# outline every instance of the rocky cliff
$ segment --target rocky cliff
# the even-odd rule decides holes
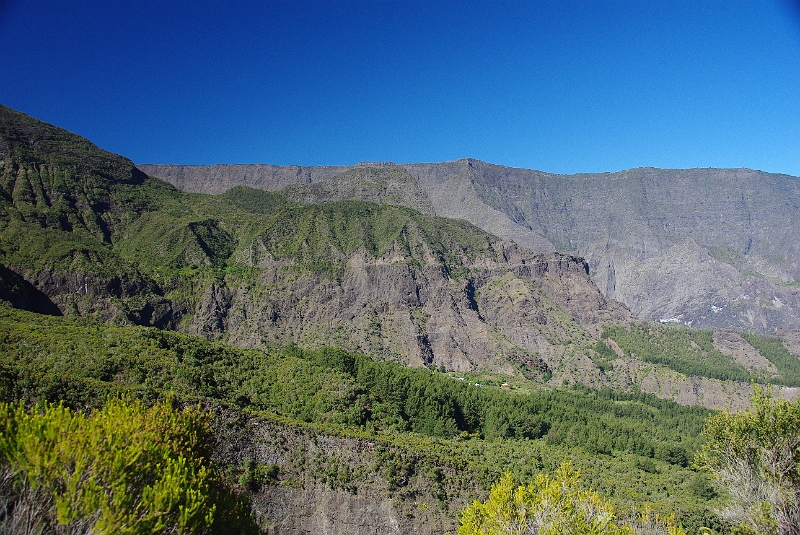
[[[253,512],[260,527],[269,535],[338,534],[361,535],[415,533],[433,535],[456,531],[458,513],[468,505],[470,497],[482,495],[486,490],[477,472],[462,465],[457,467],[427,452],[393,445],[390,441],[322,433],[314,428],[305,428],[262,417],[244,415],[219,406],[214,406],[216,432],[222,439],[213,459],[220,465],[241,465],[246,462],[276,467],[278,479],[252,489]]]
[[[233,274],[212,282],[200,295],[194,311],[181,326],[189,332],[224,339],[237,345],[253,347],[274,346],[296,343],[309,347],[333,345],[405,364],[464,371],[482,369],[515,374],[516,367],[541,378],[546,372],[548,379],[570,359],[585,357],[587,341],[598,335],[601,323],[624,323],[632,320],[627,310],[617,303],[606,301],[591,282],[583,260],[558,254],[533,254],[509,242],[497,242],[487,254],[463,261],[464,276],[451,276],[441,263],[432,258],[417,266],[395,244],[377,259],[360,248],[346,258],[343,269],[336,272],[287,271],[288,264],[267,258],[255,258],[256,277],[241,278]]]
[[[607,298],[622,301],[640,319],[687,324],[704,328],[730,328],[770,333],[778,329],[800,329],[800,250],[795,236],[800,235],[800,222],[796,216],[800,201],[800,182],[797,178],[743,169],[700,169],[680,170],[636,169],[615,173],[572,175],[555,175],[531,170],[508,168],[468,159],[451,162],[394,166],[395,178],[405,171],[404,196],[381,194],[391,183],[377,172],[370,177],[364,174],[365,165],[334,168],[278,168],[267,166],[229,166],[237,172],[226,173],[226,166],[199,167],[140,165],[141,169],[189,191],[214,192],[238,183],[271,190],[286,188],[293,175],[299,178],[284,191],[301,203],[348,198],[365,198],[431,210],[438,215],[465,219],[486,230],[536,251],[559,251],[586,257],[593,280]]]

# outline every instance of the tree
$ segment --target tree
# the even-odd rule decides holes
[[[747,533],[777,533],[781,535],[799,535],[800,529],[800,400],[793,402],[774,398],[756,386],[750,409],[739,413],[724,412],[709,418],[703,432],[706,442],[696,461],[698,465],[711,471],[715,478],[729,493],[731,504],[721,512],[723,517]]]

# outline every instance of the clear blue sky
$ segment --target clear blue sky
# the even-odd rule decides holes
[[[499,164],[563,173],[613,171],[636,167],[747,167],[800,176],[800,11],[791,0],[518,1],[264,0],[256,2],[0,0],[0,103],[85,136],[98,145],[140,163],[258,163],[314,165],[355,163],[359,161],[432,162],[471,157]]]

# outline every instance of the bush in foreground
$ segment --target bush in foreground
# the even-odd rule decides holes
[[[558,469],[553,477],[539,473],[533,482],[527,485],[518,485],[508,471],[492,487],[489,497],[485,502],[475,502],[462,513],[459,535],[629,535],[639,534],[660,535],[685,535],[684,529],[673,525],[670,519],[662,520],[646,512],[629,523],[618,523],[611,503],[592,490],[582,488],[579,482],[579,474],[569,462],[565,462]]]
[[[101,409],[87,416],[60,405],[46,405],[30,412],[20,405],[0,404],[0,530],[4,533],[34,533],[49,532],[109,534],[212,533],[218,516],[231,520],[230,510],[221,510],[236,502],[223,492],[219,480],[206,456],[211,435],[207,414],[194,409],[176,411],[167,403],[158,403],[146,409],[139,401],[111,400]]]
[[[751,409],[738,413],[724,412],[709,418],[704,431],[706,442],[697,460],[698,465],[711,471],[717,481],[727,492],[730,499],[728,507],[722,511],[723,518],[736,525],[742,533],[793,535],[800,534],[800,400],[792,402],[782,399],[775,399],[756,386]]]

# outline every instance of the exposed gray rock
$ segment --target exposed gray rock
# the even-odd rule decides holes
[[[141,164],[136,166],[148,175],[155,176],[171,183],[182,190],[215,194],[224,192],[235,186],[244,184],[254,188],[269,190],[277,190],[293,184],[313,183],[340,173],[347,168],[331,166],[327,167],[278,166],[258,164],[246,164],[199,166],[171,165],[153,165]]]
[[[306,204],[314,204],[342,200],[360,200],[377,203],[394,204],[409,207],[422,213],[433,214],[434,210],[430,200],[418,183],[404,168],[391,164],[381,165],[360,165],[336,175],[312,183],[291,185],[283,189],[283,193],[292,200]]]
[[[715,348],[725,355],[732,357],[734,361],[749,369],[763,370],[773,374],[777,374],[777,370],[774,365],[761,355],[759,351],[754,348],[739,334],[731,331],[715,331],[713,335],[713,343]]]
[[[207,287],[183,327],[188,332],[212,338],[224,336],[229,343],[247,347],[267,347],[296,343],[312,347],[331,345],[414,366],[439,367],[461,371],[481,369],[513,373],[517,365],[540,377],[548,368],[557,369],[568,347],[580,352],[593,335],[599,334],[601,323],[630,323],[632,316],[621,304],[604,299],[589,278],[587,265],[580,259],[555,253],[533,254],[511,242],[498,242],[494,256],[480,256],[466,263],[470,276],[452,278],[438,261],[430,257],[425,265],[415,266],[393,247],[377,260],[362,249],[350,255],[342,272],[314,272],[301,269],[286,270],[286,262],[274,262],[269,256],[248,258],[262,269],[259,280],[229,275]]]
[[[641,320],[674,321],[698,327],[748,330],[761,333],[800,329],[800,217],[800,179],[745,169],[691,169],[685,170],[635,169],[615,173],[560,175],[499,166],[465,158],[454,162],[386,166],[396,171],[402,167],[416,182],[392,182],[380,177],[383,167],[358,166],[334,167],[219,166],[198,167],[142,165],[140,169],[189,191],[218,192],[239,184],[275,191],[297,183],[284,191],[292,198],[306,202],[358,198],[402,204],[440,215],[465,219],[486,230],[535,251],[559,251],[586,257],[592,278],[606,298],[620,300]]]

